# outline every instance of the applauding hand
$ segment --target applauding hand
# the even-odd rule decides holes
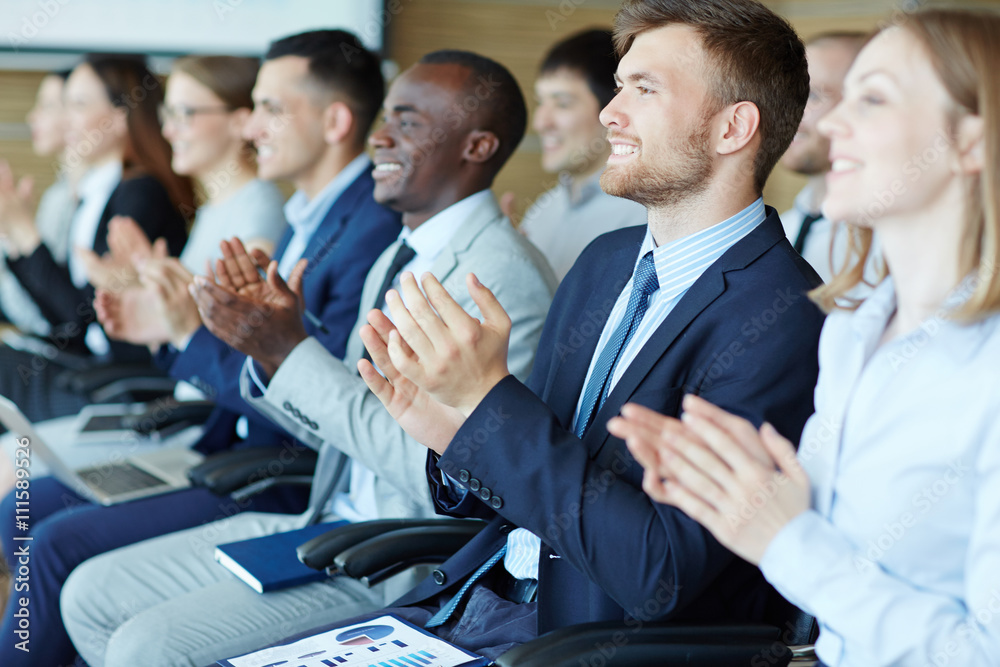
[[[412,438],[439,453],[443,453],[466,418],[458,410],[440,403],[401,374],[392,363],[386,345],[391,335],[398,339],[395,327],[382,311],[374,309],[368,315],[369,324],[361,328],[360,335],[373,361],[363,360],[358,362],[359,373],[390,414]]]
[[[656,501],[676,506],[707,528],[722,544],[751,563],[758,564],[777,533],[794,518],[809,508],[809,478],[795,457],[794,447],[768,423],[758,430],[746,420],[732,415],[696,396],[688,395],[685,399],[682,420],[664,416],[634,404],[624,406],[621,416],[608,421],[608,432],[624,440],[635,457],[646,469],[642,488]]]
[[[397,329],[389,334],[387,350],[392,364],[404,376],[439,402],[458,410],[467,417],[496,384],[509,374],[507,357],[511,320],[491,292],[471,273],[467,278],[468,290],[484,317],[482,322],[467,314],[432,275],[426,274],[422,281],[426,298],[410,272],[401,274],[401,297],[394,289],[387,292],[386,301]]]
[[[269,376],[273,374],[288,355],[307,335],[303,322],[302,280],[309,260],[301,259],[295,266],[287,283],[278,275],[277,262],[269,260],[263,252],[257,250],[252,258],[238,238],[222,243],[223,259],[216,261],[215,276],[195,278],[192,293],[205,326],[216,336],[236,349],[254,358]],[[258,272],[258,265],[267,266],[266,280],[262,280]]]

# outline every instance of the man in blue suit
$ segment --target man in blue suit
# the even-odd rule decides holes
[[[255,108],[246,133],[257,146],[260,177],[270,180],[289,179],[299,188],[285,207],[291,227],[275,252],[279,270],[286,278],[301,258],[309,260],[302,283],[305,305],[322,320],[322,328],[306,320],[305,327],[334,355],[343,356],[346,342],[357,316],[364,278],[376,258],[396,239],[401,228],[400,215],[375,203],[371,161],[363,152],[367,133],[382,104],[383,84],[378,57],[366,50],[352,34],[328,29],[282,38],[270,47],[253,92]],[[33,643],[31,653],[0,649],[0,664],[68,664],[76,654],[60,620],[58,603],[61,586],[74,567],[94,555],[148,538],[228,516],[251,506],[259,510],[292,512],[302,510],[305,496],[280,495],[251,505],[241,505],[203,490],[193,489],[106,508],[85,503],[69,489],[49,478],[32,481],[32,576],[30,592],[33,634],[45,638],[44,644]],[[212,336],[200,323],[193,301],[194,320],[173,314],[170,342],[158,356],[174,377],[190,381],[218,403],[196,448],[206,453],[226,448],[258,444],[282,444],[295,452],[304,446],[256,412],[240,396],[239,377],[246,357]],[[14,526],[12,497],[3,505]],[[12,554],[18,543],[8,538],[3,545]],[[13,629],[17,622],[9,614],[4,627]],[[128,333],[129,321],[115,329]],[[187,330],[176,325],[193,321]]]
[[[485,319],[481,322],[462,315],[432,276],[422,279],[426,300],[412,275],[401,280],[402,298],[388,298],[397,337],[376,314],[370,317],[380,335],[364,334],[384,378],[367,365],[362,375],[401,425],[418,441],[431,447],[427,472],[438,509],[443,513],[489,519],[488,527],[390,610],[452,642],[491,657],[549,630],[582,622],[616,620],[635,627],[649,620],[724,621],[760,619],[768,592],[762,578],[678,510],[651,502],[641,489],[642,471],[621,440],[610,436],[604,424],[630,401],[676,416],[685,393],[700,394],[759,425],[766,420],[794,439],[811,412],[821,314],[804,296],[819,280],[786,241],[777,214],[760,199],[764,182],[793,136],[809,92],[804,49],[790,25],[753,0],[634,0],[625,3],[616,20],[620,91],[601,114],[613,149],[601,185],[607,192],[643,203],[649,211],[649,226],[612,232],[592,242],[562,283],[548,315],[531,378],[522,385],[506,369],[507,316],[491,294],[471,276],[467,284]]]

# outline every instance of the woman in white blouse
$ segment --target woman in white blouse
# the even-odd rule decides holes
[[[768,425],[754,425],[689,395],[681,422],[631,404],[608,427],[623,439],[646,469],[644,488],[655,501],[676,505],[707,528],[723,544],[760,568],[779,593],[820,620],[819,659],[830,666],[933,665],[1000,665],[1000,393],[996,379],[1000,361],[1000,83],[1000,16],[988,13],[929,11],[906,16],[878,33],[860,54],[847,77],[843,101],[820,124],[831,140],[833,166],[823,207],[826,217],[850,223],[855,253],[853,267],[813,293],[813,299],[831,311],[821,335],[815,409],[797,449]],[[849,299],[848,292],[860,282],[873,231],[877,231],[888,275],[862,304]]]

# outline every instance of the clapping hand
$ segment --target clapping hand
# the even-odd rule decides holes
[[[457,409],[467,417],[495,385],[508,375],[507,357],[511,320],[490,290],[483,286],[472,273],[467,276],[467,286],[484,319],[480,321],[465,312],[432,275],[425,273],[422,282],[426,298],[410,272],[404,272],[400,278],[402,296],[394,290],[387,292],[386,299],[396,330],[389,334],[387,349],[392,364],[405,377],[440,403]]]
[[[458,410],[438,402],[401,374],[392,363],[387,348],[387,342],[391,336],[398,337],[394,326],[381,310],[372,309],[367,317],[369,324],[361,327],[360,334],[372,360],[359,360],[357,368],[362,378],[387,409],[390,414],[412,438],[438,453],[442,454],[466,418]],[[406,349],[405,343],[399,343]]]
[[[309,260],[301,259],[295,266],[287,283],[278,275],[277,262],[270,260],[261,250],[254,250],[252,257],[238,239],[222,242],[223,258],[216,262],[214,274],[209,269],[207,278],[197,276],[191,292],[205,326],[216,336],[231,346],[256,360],[268,376],[273,374],[291,351],[308,336],[303,321],[302,281]],[[266,280],[260,277],[258,267],[266,266]]]
[[[23,255],[30,254],[37,247],[41,240],[35,225],[32,204],[33,180],[29,177],[23,177],[17,182],[7,160],[0,160],[0,235],[6,238],[13,253]]]
[[[699,397],[687,395],[681,421],[631,403],[623,407],[621,416],[608,421],[608,431],[624,440],[632,453],[645,469],[643,488],[653,500],[678,507],[709,530],[722,544],[751,563],[758,564],[777,533],[794,518],[809,508],[810,485],[808,477],[796,458],[793,445],[766,422],[759,430],[746,420],[730,414]]]

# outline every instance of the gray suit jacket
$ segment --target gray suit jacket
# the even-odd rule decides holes
[[[405,434],[357,374],[356,365],[364,350],[359,331],[375,302],[379,288],[399,245],[398,240],[378,258],[369,273],[362,292],[360,316],[348,341],[344,362],[334,357],[312,337],[295,348],[275,374],[261,397],[244,369],[241,381],[244,396],[256,409],[320,452],[310,503],[313,509],[321,509],[332,493],[347,490],[350,476],[347,456],[374,472],[378,518],[435,517],[425,473],[427,449]],[[474,210],[435,260],[431,272],[468,313],[481,317],[465,286],[465,274],[474,271],[481,282],[492,290],[512,319],[508,368],[521,380],[529,376],[537,345],[557,281],[544,256],[512,227],[492,196]]]

